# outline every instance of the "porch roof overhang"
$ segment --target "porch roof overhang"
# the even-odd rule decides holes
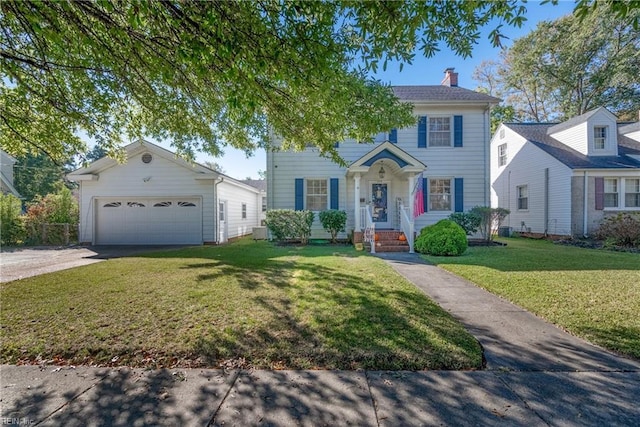
[[[389,141],[385,142],[377,146],[357,160],[352,163],[347,169],[347,175],[351,175],[359,173],[367,173],[372,165],[379,160],[388,160],[393,162],[398,166],[400,173],[421,173],[428,167],[419,160]]]

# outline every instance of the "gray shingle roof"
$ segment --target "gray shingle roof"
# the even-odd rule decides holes
[[[505,125],[525,138],[532,143],[572,169],[617,169],[640,168],[640,161],[634,159],[628,155],[640,155],[640,143],[618,134],[618,156],[587,156],[571,148],[548,135],[549,129],[558,125],[553,123],[534,124],[507,123]]]
[[[601,110],[607,110],[603,107],[599,107],[599,108],[589,111],[581,115],[573,117],[566,121],[560,123],[554,124],[546,130],[550,133],[555,133],[563,130],[568,129],[580,123],[586,122],[587,119],[595,114]]]
[[[459,87],[451,87],[443,85],[423,85],[419,86],[393,86],[392,88],[395,94],[400,100],[417,102],[422,101],[457,101],[472,102],[499,103],[501,100],[492,96],[467,89]]]
[[[240,181],[242,182],[257,189],[261,191],[267,191],[266,180],[262,179],[245,179]]]
[[[626,134],[637,131],[640,131],[640,121],[629,124],[626,124],[619,126],[619,132],[623,134]]]

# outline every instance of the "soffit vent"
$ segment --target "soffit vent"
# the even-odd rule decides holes
[[[153,158],[151,154],[149,153],[144,153],[142,156],[142,162],[146,164],[147,164],[151,162]]]

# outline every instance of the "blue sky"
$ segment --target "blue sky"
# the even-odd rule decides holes
[[[398,64],[389,64],[386,71],[379,70],[373,77],[391,85],[429,85],[440,84],[444,75],[443,70],[448,67],[454,67],[459,74],[459,86],[470,89],[475,89],[477,85],[471,78],[474,68],[484,60],[497,59],[501,49],[492,46],[488,38],[488,34],[493,27],[488,26],[483,33],[470,58],[459,57],[449,51],[444,49],[431,58],[426,58],[417,56],[411,65],[405,64],[401,73]],[[251,158],[246,158],[244,152],[226,147],[224,157],[216,158],[200,153],[197,157],[197,162],[211,161],[216,162],[222,166],[226,174],[237,179],[243,179],[249,177],[257,179],[258,175],[257,170],[266,170],[266,155],[264,151],[258,151]],[[510,38],[503,41],[507,48],[513,40],[525,35],[535,28],[538,22],[544,20],[553,20],[572,12],[574,5],[574,1],[561,1],[555,6],[549,4],[541,5],[537,2],[527,3],[527,20],[521,28],[503,27],[502,32]],[[171,149],[169,144],[161,144],[167,148]]]

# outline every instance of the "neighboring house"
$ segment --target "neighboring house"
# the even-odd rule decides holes
[[[267,151],[268,208],[320,211],[328,209],[338,209],[347,211],[347,233],[353,232],[357,242],[364,232],[365,239],[373,237],[368,233],[371,229],[403,230],[410,242],[414,231],[448,217],[452,212],[465,211],[477,205],[488,205],[490,201],[489,188],[489,110],[499,99],[457,86],[457,73],[448,68],[442,84],[430,86],[397,86],[392,88],[399,99],[413,104],[417,125],[377,135],[375,144],[365,144],[354,141],[344,141],[337,144],[337,150],[348,166],[344,167],[319,156],[312,146],[302,152],[282,151]],[[422,173],[422,196],[424,213],[413,220],[414,197],[413,191]],[[313,238],[328,238],[316,216],[312,233]],[[277,147],[281,141],[274,135],[272,143]]]
[[[266,219],[267,201],[267,197],[266,193],[267,187],[266,180],[262,179],[255,180],[253,179],[246,179],[241,181],[242,182],[255,188],[260,191],[260,198],[261,202],[259,208],[259,218],[260,224],[264,226]]]
[[[4,151],[0,149],[0,189],[3,194],[11,194],[21,199],[21,195],[18,193],[13,184],[14,171],[13,170],[16,159],[11,156]]]
[[[596,230],[606,215],[629,211],[640,211],[640,122],[629,124],[618,124],[614,115],[604,108],[599,108],[559,124],[502,124],[497,130],[491,141],[491,162],[492,206],[508,208],[511,212],[503,225],[511,227],[513,231],[523,231],[553,235],[588,235]]]
[[[141,141],[125,146],[127,162],[120,164],[110,158],[104,157],[67,175],[68,179],[80,182],[80,242],[87,244],[216,244],[251,233],[254,226],[259,225],[260,191],[239,181],[201,165],[187,162],[171,152],[149,142]]]

